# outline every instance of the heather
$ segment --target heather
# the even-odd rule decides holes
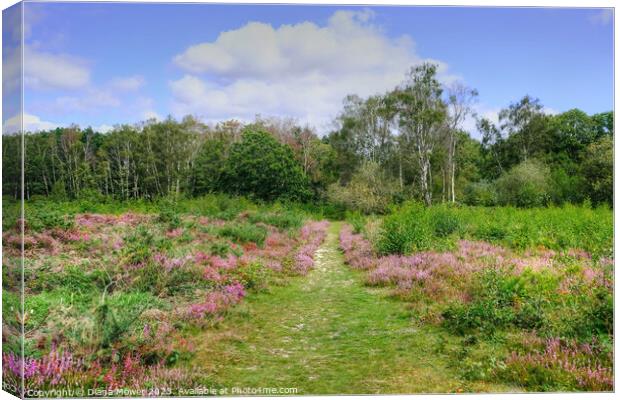
[[[609,258],[611,250],[611,212],[603,209],[592,210],[575,208],[533,210],[494,209],[494,218],[482,218],[482,214],[492,210],[438,207],[429,209],[408,205],[385,217],[378,231],[373,219],[358,234],[352,225],[345,225],[340,234],[340,245],[348,265],[364,272],[366,286],[387,288],[392,295],[408,303],[418,324],[438,326],[444,332],[439,336],[440,352],[452,358],[454,367],[466,378],[474,381],[505,382],[536,391],[559,390],[611,390],[613,386],[612,344],[613,340],[613,259]],[[476,236],[482,225],[505,234],[492,236]],[[443,337],[460,338],[458,345],[446,346]],[[514,241],[525,232],[538,232],[540,236]],[[552,237],[545,241],[542,231]],[[569,232],[556,232],[565,228]]]
[[[242,198],[235,199],[218,195],[204,197],[204,201],[167,199],[150,204],[139,202],[125,204],[114,213],[103,213],[109,204],[84,205],[43,200],[26,203],[25,220],[16,218],[3,231],[3,259],[4,369],[5,381],[18,386],[22,363],[26,373],[25,390],[81,389],[124,390],[170,389],[174,395],[179,389],[213,383],[199,368],[189,369],[178,364],[192,357],[194,332],[214,329],[247,297],[275,286],[287,285],[290,280],[307,274],[314,268],[316,251],[325,238],[329,222],[313,220],[310,213],[297,209],[284,210],[280,204],[256,204]],[[19,310],[20,230],[24,227],[25,314],[21,316]],[[25,358],[20,357],[18,337],[20,319],[27,333],[24,344]]]

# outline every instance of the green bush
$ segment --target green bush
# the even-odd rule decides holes
[[[287,229],[299,229],[303,225],[304,217],[300,213],[293,211],[278,211],[276,212],[258,212],[250,214],[249,219],[250,223],[256,223],[260,222],[279,228],[280,230]]]
[[[232,281],[236,281],[242,284],[245,288],[259,290],[265,287],[272,274],[272,270],[263,266],[260,262],[253,262],[246,265],[243,265],[239,268],[232,270],[230,276]]]
[[[170,200],[165,200],[160,203],[160,211],[158,215],[158,222],[163,223],[167,225],[169,229],[173,229],[178,228],[181,224],[181,219],[178,213],[176,203]]]
[[[548,168],[538,161],[530,160],[519,164],[498,178],[495,184],[497,189],[499,204],[506,205],[513,205],[519,207],[533,207],[545,205],[550,201],[550,174]]]
[[[209,254],[216,255],[222,257],[226,257],[230,254],[233,254],[237,256],[241,256],[241,252],[239,249],[235,250],[231,246],[227,241],[221,240],[212,241],[209,245]]]
[[[613,214],[608,208],[602,207],[594,209],[569,205],[557,207],[523,209],[511,207],[446,207],[441,205],[428,208],[410,203],[406,203],[383,218],[381,233],[374,244],[377,250],[383,254],[410,252],[416,250],[435,249],[439,250],[451,247],[456,239],[482,240],[516,249],[536,248],[542,246],[555,250],[582,249],[588,252],[596,259],[604,256],[611,257],[613,245]]]
[[[384,218],[376,247],[379,254],[408,254],[415,251],[422,251],[432,248],[433,244],[433,230],[429,222],[427,210],[422,204],[411,203],[399,212],[390,215]]]
[[[329,200],[334,203],[342,205],[349,209],[359,211],[366,214],[377,213],[385,213],[393,203],[398,189],[396,182],[392,178],[387,175],[378,163],[368,162],[362,164],[345,186],[335,183],[329,186],[327,195]]]
[[[452,234],[460,229],[460,222],[458,218],[456,213],[453,213],[448,210],[442,208],[438,208],[436,212],[433,213],[432,218],[433,229],[435,237],[445,238]]]
[[[597,141],[589,145],[586,151],[584,162],[582,168],[586,183],[587,190],[594,204],[604,204],[613,205],[613,183],[614,159],[613,148],[614,150],[613,136],[604,136]]]
[[[261,130],[245,129],[241,141],[232,145],[221,179],[222,185],[221,189],[234,194],[246,195],[265,200],[285,199],[296,200],[307,200],[310,195],[309,182],[301,167],[295,159],[291,148],[278,142],[271,134]]]
[[[235,242],[244,243],[253,242],[262,247],[267,236],[267,230],[265,227],[247,223],[232,222],[234,223],[228,223],[221,227],[217,228],[215,233],[219,236],[229,238]]]
[[[144,224],[145,225],[139,225],[124,238],[124,246],[122,250],[122,253],[129,264],[135,264],[145,263],[155,251],[166,248],[170,246],[170,242],[164,238],[157,236],[153,229]]]
[[[358,211],[346,211],[346,221],[353,227],[354,233],[358,234],[363,232],[366,224],[366,218]]]
[[[74,217],[71,213],[67,213],[55,207],[53,203],[45,202],[39,202],[41,203],[30,204],[26,203],[24,212],[26,223],[26,229],[37,232],[46,229],[53,229],[58,228],[64,230],[71,229],[74,225]]]
[[[497,204],[497,194],[494,184],[484,181],[472,182],[467,185],[464,190],[464,196],[463,200],[465,204],[475,206],[493,206]]]
[[[99,341],[101,348],[108,348],[119,341],[135,327],[136,323],[144,311],[150,308],[161,306],[163,302],[149,293],[137,292],[123,293],[119,292],[107,297],[97,308],[95,313],[98,330]]]
[[[444,326],[457,333],[463,334],[471,330],[479,330],[488,334],[511,325],[526,325],[522,328],[534,328],[539,326],[543,317],[538,313],[542,312],[540,308],[533,307],[529,302],[530,298],[526,289],[526,284],[521,276],[513,276],[491,269],[480,272],[476,288],[470,292],[475,296],[470,303],[453,303],[443,312]],[[525,309],[515,307],[516,304],[528,304]]]

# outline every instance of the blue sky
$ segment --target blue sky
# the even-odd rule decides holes
[[[276,6],[183,4],[25,3],[25,123],[32,130],[73,123],[107,129],[117,123],[132,123],[149,118],[193,114],[209,122],[232,118],[248,120],[259,114],[266,116],[289,116],[316,127],[321,134],[329,130],[347,92],[367,96],[393,88],[412,64],[430,60],[438,63],[441,81],[449,83],[458,79],[479,91],[478,114],[492,118],[502,108],[526,94],[538,97],[551,113],[577,107],[591,114],[613,109],[613,16],[609,9],[407,7]],[[5,115],[4,127],[11,124]]]

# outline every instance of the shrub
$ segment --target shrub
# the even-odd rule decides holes
[[[363,233],[366,222],[366,218],[359,212],[354,212],[346,211],[346,221],[352,225],[354,234],[358,234]]]
[[[400,212],[394,213],[384,218],[381,232],[379,236],[379,242],[376,244],[377,250],[380,254],[408,254],[414,251],[420,251],[430,249],[433,244],[433,231],[428,221],[428,215],[423,205],[412,203],[401,210]]]
[[[541,206],[547,204],[549,200],[549,187],[550,181],[548,168],[538,161],[530,160],[521,163],[502,175],[496,182],[499,203],[503,205],[514,205],[518,207],[530,207]]]
[[[165,199],[160,202],[159,207],[160,211],[158,215],[158,221],[162,223],[167,224],[168,229],[174,229],[178,228],[181,224],[181,220],[177,210],[177,206],[175,202],[171,199]]]
[[[470,303],[453,303],[443,312],[444,326],[462,335],[472,329],[478,329],[486,333],[491,333],[498,329],[504,328],[510,325],[518,326],[528,329],[533,329],[542,325],[543,317],[543,309],[540,303],[535,300],[528,291],[527,276],[515,276],[492,269],[488,269],[481,272],[476,285],[470,292],[474,297]],[[529,290],[540,290],[536,285],[530,286]]]
[[[387,175],[378,163],[368,162],[361,165],[352,177],[350,182],[346,185],[342,186],[337,183],[330,185],[328,189],[328,196],[329,200],[337,204],[341,204],[350,209],[359,211],[366,214],[377,213],[383,213],[387,211],[392,203],[397,192],[397,186],[394,180]]]
[[[456,213],[453,213],[443,208],[441,208],[432,214],[432,221],[434,233],[436,237],[444,238],[459,230],[460,226],[460,222],[458,218]]]
[[[279,211],[277,212],[272,212],[264,213],[260,212],[254,213],[249,216],[249,221],[253,223],[261,222],[270,225],[274,226],[280,229],[297,229],[302,226],[304,219],[300,213],[293,211]]]
[[[261,289],[265,287],[271,275],[272,270],[265,268],[260,262],[252,262],[247,264],[242,265],[238,268],[232,270],[230,274],[232,282],[236,281],[242,284],[246,289]]]
[[[124,238],[125,245],[122,250],[122,253],[129,264],[136,265],[144,264],[156,250],[167,247],[170,243],[163,239],[156,236],[155,232],[146,225],[139,225]]]
[[[53,204],[45,202],[38,202],[35,204],[28,204],[25,208],[24,214],[26,222],[26,229],[37,232],[46,229],[57,229],[68,230],[74,226],[74,219],[73,215],[54,208]]]
[[[217,228],[216,233],[218,236],[227,237],[237,242],[244,243],[253,242],[262,247],[267,236],[267,229],[262,226],[246,223],[233,222],[225,225],[223,227]]]
[[[237,256],[241,256],[241,253],[239,249],[233,249],[230,243],[224,240],[217,240],[211,242],[209,246],[209,252],[214,255],[221,257],[227,257],[229,253]]]
[[[586,182],[587,192],[590,193],[591,199],[595,204],[605,203],[609,205],[613,205],[613,173],[614,169],[613,140],[613,136],[604,136],[596,142],[589,145],[587,149],[582,167]]]
[[[463,200],[465,204],[476,206],[493,206],[497,204],[497,194],[494,184],[484,181],[472,182],[467,185],[464,190],[464,198]]]
[[[118,293],[108,297],[97,307],[95,315],[96,316],[100,347],[107,348],[118,341],[133,328],[143,312],[147,309],[161,304],[160,300],[148,293],[136,292],[131,293]]]

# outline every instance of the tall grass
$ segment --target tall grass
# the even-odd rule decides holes
[[[381,233],[375,245],[378,252],[382,254],[409,254],[416,251],[447,248],[453,248],[459,239],[480,240],[519,250],[543,247],[554,250],[581,249],[586,251],[596,258],[612,255],[613,247],[613,212],[605,207],[593,208],[570,205],[559,207],[521,209],[510,207],[454,207],[443,205],[428,207],[413,203],[407,203],[384,218]]]

